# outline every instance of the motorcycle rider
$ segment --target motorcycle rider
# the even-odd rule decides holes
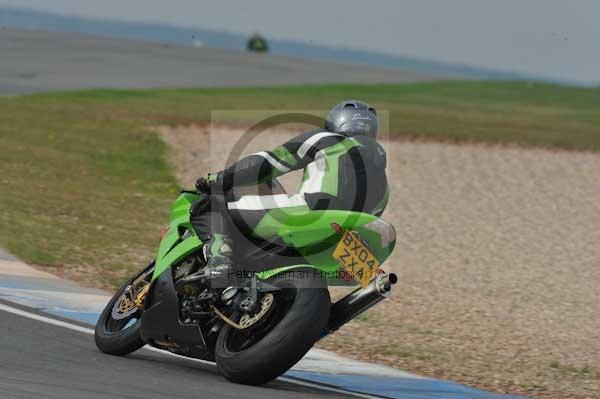
[[[180,280],[177,287],[207,279],[218,279],[230,273],[233,268],[233,243],[230,233],[232,226],[246,225],[251,231],[271,210],[294,207],[308,211],[330,209],[348,210],[366,212],[380,217],[386,206],[388,199],[388,184],[386,174],[386,152],[377,142],[379,123],[376,109],[362,101],[348,100],[335,105],[328,114],[324,128],[304,133],[273,149],[246,156],[224,170],[199,179],[196,186],[199,193],[204,193],[191,210],[191,221],[199,237],[205,242],[204,251],[207,267]],[[227,201],[223,194],[235,187],[262,183],[297,169],[304,169],[304,175],[299,193],[294,195],[246,195],[235,201]]]

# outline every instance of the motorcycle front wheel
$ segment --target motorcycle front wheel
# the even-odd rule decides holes
[[[218,337],[215,348],[215,358],[219,370],[229,381],[250,385],[259,385],[269,382],[284,373],[302,358],[309,350],[325,333],[329,317],[331,301],[325,280],[311,268],[293,269],[267,281],[281,290],[273,292],[274,298],[273,308],[257,326],[242,330],[225,324]]]
[[[154,262],[130,279],[118,290],[105,307],[96,324],[95,331],[95,343],[99,350],[105,353],[122,356],[135,351],[145,346],[140,333],[141,321],[140,317],[143,309],[143,304],[149,289],[154,266]]]

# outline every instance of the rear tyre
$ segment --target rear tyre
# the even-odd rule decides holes
[[[98,320],[95,329],[95,343],[99,350],[105,353],[120,356],[128,354],[137,350],[145,345],[140,335],[142,306],[136,305],[134,301],[142,288],[150,284],[154,263],[152,263],[141,272],[130,279],[118,290],[105,307]],[[127,294],[127,290],[132,293]]]
[[[286,276],[274,278],[268,282],[282,289],[275,294],[274,307],[259,326],[241,331],[227,324],[221,331],[215,346],[215,358],[219,370],[229,381],[250,385],[259,385],[269,382],[284,373],[302,358],[326,330],[331,304],[326,282],[311,268],[285,272]]]

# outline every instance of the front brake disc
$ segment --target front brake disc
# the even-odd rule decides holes
[[[251,327],[263,318],[269,311],[271,309],[274,302],[274,297],[272,293],[267,293],[261,300],[261,305],[260,310],[253,315],[243,314],[238,324],[240,325],[241,329],[245,329]]]

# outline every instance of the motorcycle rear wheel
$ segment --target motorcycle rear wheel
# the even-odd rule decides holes
[[[277,276],[267,282],[280,288],[275,294],[274,308],[267,316],[268,320],[261,322],[256,329],[252,327],[247,330],[239,330],[229,325],[224,326],[219,335],[215,347],[215,358],[219,370],[229,381],[250,385],[263,385],[284,373],[302,358],[314,344],[325,333],[330,312],[331,302],[326,282],[316,271],[308,267],[288,272],[283,276]]]

